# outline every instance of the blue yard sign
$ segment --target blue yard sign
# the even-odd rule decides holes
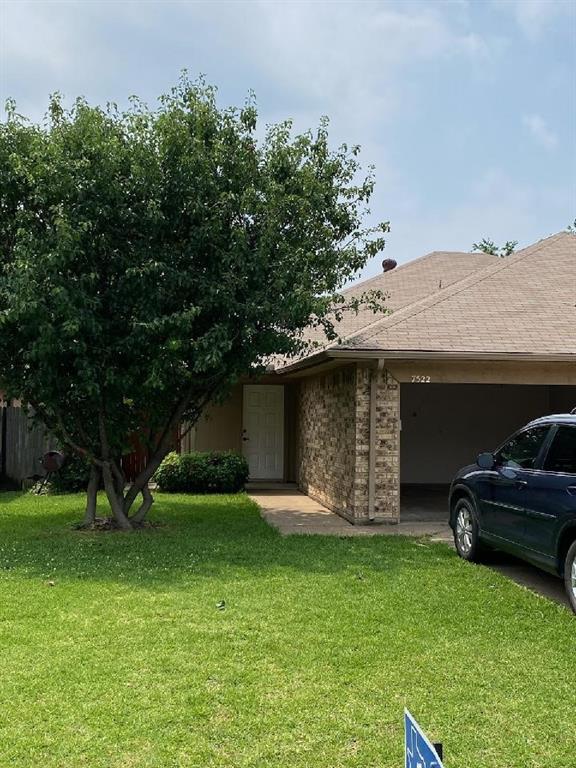
[[[409,711],[404,709],[405,733],[405,768],[443,768],[442,762],[433,746]]]

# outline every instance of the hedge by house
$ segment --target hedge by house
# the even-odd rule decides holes
[[[234,493],[243,489],[248,478],[249,472],[247,461],[241,455],[231,452],[199,452],[180,454],[173,452],[166,456],[159,468],[156,472],[154,478],[160,490],[168,492],[207,493]]]

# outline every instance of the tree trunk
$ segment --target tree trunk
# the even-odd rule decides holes
[[[149,480],[160,465],[165,457],[170,452],[170,445],[157,450],[150,458],[144,470],[136,477],[126,495],[124,503],[124,513],[128,515],[138,495],[140,494],[144,495],[144,488],[147,488]]]
[[[141,524],[144,520],[154,502],[154,499],[147,484],[142,489],[141,493],[143,501],[136,513],[131,518],[132,523]]]
[[[109,462],[104,462],[102,470],[106,494],[117,524],[122,530],[133,530],[132,524],[124,512],[124,500],[122,495],[117,492]]]
[[[83,523],[83,528],[89,528],[93,527],[95,520],[97,501],[97,494],[100,477],[100,469],[92,465],[90,473],[90,476],[87,489],[87,496],[85,513]]]
[[[111,462],[111,470],[114,478],[114,482],[117,494],[123,498],[125,486],[126,486],[126,478],[121,466],[121,457],[117,461],[115,460]]]

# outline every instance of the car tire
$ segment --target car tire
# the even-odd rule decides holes
[[[574,613],[576,613],[576,541],[574,541],[568,550],[564,565],[564,580],[566,593],[571,607]]]
[[[475,507],[469,498],[463,497],[456,501],[453,512],[454,528],[454,541],[456,550],[459,556],[470,562],[478,562],[482,559],[483,548],[479,535],[479,529]]]

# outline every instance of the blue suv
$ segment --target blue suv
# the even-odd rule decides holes
[[[450,522],[458,555],[469,561],[479,561],[486,547],[506,551],[564,579],[567,595],[572,608],[576,614],[576,412],[539,418],[518,431],[493,453],[483,453],[478,456],[476,463],[459,471],[450,488]]]

